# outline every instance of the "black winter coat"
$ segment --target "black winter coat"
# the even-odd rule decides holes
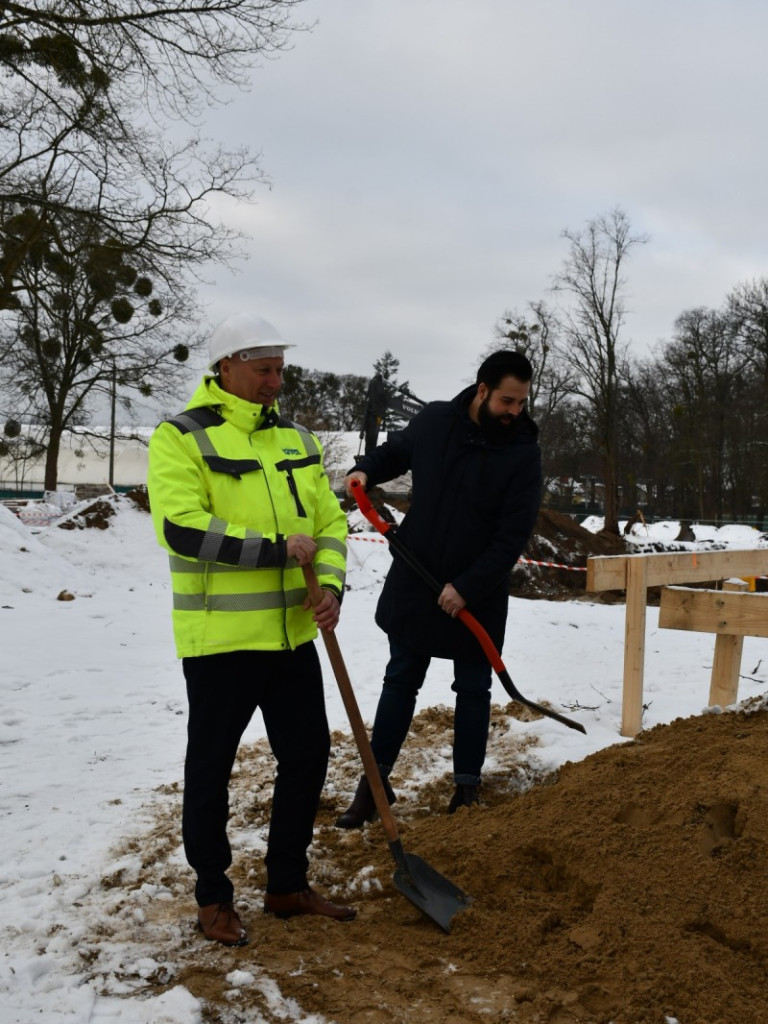
[[[490,443],[467,413],[476,389],[473,385],[448,402],[432,402],[402,430],[390,433],[386,442],[357,461],[355,468],[368,474],[368,486],[380,484],[412,470],[412,504],[397,532],[401,540],[440,583],[451,582],[501,651],[507,615],[509,574],[529,540],[537,517],[541,492],[541,459],[536,425],[524,411],[502,443]],[[436,657],[481,660],[485,657],[476,638],[463,623],[441,611],[436,595],[396,553],[377,606],[376,622],[390,637],[413,650]]]

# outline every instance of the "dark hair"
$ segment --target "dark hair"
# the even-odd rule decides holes
[[[501,350],[493,353],[484,360],[477,372],[476,384],[484,383],[492,391],[499,387],[504,377],[511,376],[523,382],[532,381],[533,369],[530,362],[523,353],[511,350]]]

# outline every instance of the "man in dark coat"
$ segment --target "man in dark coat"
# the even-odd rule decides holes
[[[455,790],[448,811],[477,802],[490,722],[491,667],[475,637],[455,616],[465,606],[477,617],[501,651],[506,624],[509,574],[526,545],[536,521],[541,493],[541,462],[537,427],[525,410],[532,376],[532,365],[522,353],[501,350],[488,357],[479,368],[476,383],[448,402],[432,402],[401,431],[390,433],[386,442],[358,460],[345,482],[348,493],[355,478],[365,487],[382,483],[412,470],[412,504],[398,531],[400,539],[435,578],[445,583],[438,598],[404,560],[395,555],[377,606],[376,622],[389,636],[390,656],[376,713],[371,742],[390,803],[396,798],[387,780],[411,725],[418,693],[432,657],[453,659],[455,701],[453,760]],[[366,777],[361,778],[351,806],[336,820],[339,827],[354,828],[375,817],[375,805]]]

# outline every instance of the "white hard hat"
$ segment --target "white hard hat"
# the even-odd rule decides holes
[[[263,357],[283,356],[285,348],[294,347],[288,344],[273,325],[264,319],[249,313],[241,313],[226,318],[215,330],[211,336],[209,344],[209,369],[213,371],[220,360],[240,351],[258,349]]]

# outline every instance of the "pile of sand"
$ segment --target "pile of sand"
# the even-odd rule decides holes
[[[764,916],[768,898],[768,796],[763,767],[768,738],[768,710],[714,714],[677,721],[602,751],[543,780],[532,780],[524,748],[514,746],[503,726],[515,707],[495,708],[491,744],[499,771],[483,785],[484,805],[446,816],[451,772],[420,788],[420,765],[450,743],[451,717],[447,708],[427,709],[418,718],[393,780],[401,797],[396,807],[403,845],[473,897],[471,905],[457,914],[447,935],[391,883],[395,865],[380,823],[349,833],[334,828],[332,820],[354,790],[359,762],[349,738],[338,733],[313,853],[312,877],[319,890],[357,906],[358,920],[343,924],[309,918],[282,921],[263,915],[263,837],[269,815],[273,763],[265,746],[243,749],[234,781],[231,830],[237,847],[233,872],[240,908],[252,936],[250,946],[231,951],[202,941],[195,929],[192,878],[178,855],[178,792],[161,793],[153,827],[132,844],[145,863],[133,885],[162,883],[176,898],[153,904],[142,932],[143,956],[171,960],[170,975],[150,985],[152,992],[180,982],[204,1002],[206,1021],[284,1021],[267,984],[232,986],[233,970],[276,980],[283,997],[294,1001],[295,1020],[322,1019],[340,1024],[465,1024],[472,1021],[595,1022],[602,1024],[742,1024],[763,1019],[768,948]],[[181,940],[169,949],[168,929],[179,936]]]

